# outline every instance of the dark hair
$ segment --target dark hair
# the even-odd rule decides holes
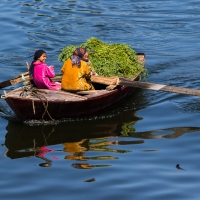
[[[39,58],[40,58],[43,53],[47,53],[43,50],[37,50],[34,55],[34,61],[35,61]]]
[[[47,53],[43,50],[37,50],[34,55],[33,60],[30,66],[30,70],[29,71],[33,78],[34,74],[34,63],[33,65],[34,61],[35,61],[39,60],[37,59],[40,58],[43,53]]]

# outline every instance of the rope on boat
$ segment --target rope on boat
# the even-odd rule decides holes
[[[42,119],[44,122],[44,118],[45,114],[48,114],[49,118],[53,121],[54,121],[56,120],[52,118],[48,110],[48,102],[47,98],[43,95],[40,93],[45,93],[46,95],[46,92],[33,87],[34,86],[28,87],[30,86],[25,86],[24,85],[23,90],[20,94],[20,96],[24,97],[33,96],[31,97],[36,97],[41,100],[41,101],[43,105],[45,110],[43,114],[42,115]],[[35,114],[35,110],[34,101],[32,98],[33,113]]]
[[[32,100],[33,113],[35,114],[35,109],[34,100]]]

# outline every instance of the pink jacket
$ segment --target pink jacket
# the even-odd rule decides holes
[[[33,78],[34,82],[39,89],[45,89],[56,90],[61,89],[61,83],[55,82],[53,82],[49,79],[52,78],[55,76],[54,66],[47,66],[45,63],[41,62],[38,63],[34,62],[34,73]]]

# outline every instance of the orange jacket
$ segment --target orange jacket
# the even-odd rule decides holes
[[[94,88],[90,80],[91,75],[90,74],[90,69],[87,63],[86,62],[81,60],[81,67],[79,68],[76,66],[72,67],[72,63],[70,57],[64,64],[62,68],[61,69],[62,74],[63,74],[61,83],[62,89],[69,91],[79,91],[90,90],[94,90]]]

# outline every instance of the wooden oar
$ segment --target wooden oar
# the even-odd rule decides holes
[[[8,87],[9,86],[20,83],[21,82],[28,82],[30,81],[30,77],[29,72],[24,72],[26,73],[21,74],[16,77],[12,79],[1,82],[0,83],[0,88]]]
[[[0,83],[0,89],[6,87],[16,84],[20,83],[21,82],[26,82],[24,83],[28,84],[30,80],[30,76],[29,72],[26,72],[24,73],[19,75],[14,78],[12,78],[12,79],[1,82]],[[30,67],[28,63],[29,62],[26,62],[26,66],[28,70],[29,71]]]
[[[146,82],[134,81],[134,82],[121,79],[120,78],[118,85],[128,86],[133,87],[145,89],[156,90],[160,90],[160,91],[176,93],[183,94],[198,96],[200,96],[200,90],[193,89],[189,88],[183,88],[172,86],[165,85],[159,84],[150,83]]]
[[[92,76],[91,79],[92,82],[94,82],[109,85],[116,85],[133,87],[138,88],[154,90],[158,90],[168,92],[183,94],[198,96],[200,96],[200,90],[198,90],[187,88],[182,88],[173,86],[169,86],[160,84],[156,84],[147,82],[134,81],[130,81],[123,78],[111,77],[111,78],[99,76]]]

